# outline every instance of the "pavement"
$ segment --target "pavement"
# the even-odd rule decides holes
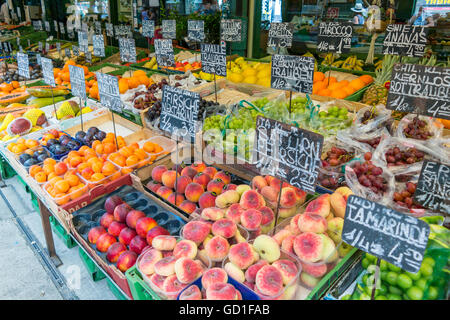
[[[16,176],[4,181],[6,186],[0,188],[0,258],[0,296],[0,300],[117,300],[110,290],[105,279],[94,282],[78,254],[79,246],[69,249],[54,231],[53,237],[57,254],[62,261],[62,265],[57,268],[48,257],[41,221],[40,214],[33,209],[30,194],[26,192],[25,188]]]

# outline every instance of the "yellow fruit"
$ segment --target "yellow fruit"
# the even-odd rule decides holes
[[[248,76],[244,78],[243,82],[246,83],[250,84],[254,84],[258,81],[257,80],[256,76]]]
[[[257,77],[259,79],[265,78],[269,77],[270,79],[271,75],[271,70],[269,69],[262,69],[262,70],[258,72]]]
[[[230,73],[228,77],[229,80],[233,82],[238,83],[242,82],[244,79],[244,77],[240,74],[234,73]]]
[[[242,73],[242,75],[245,79],[246,78],[250,76],[256,76],[257,73],[255,69],[251,68],[249,68],[245,69]]]
[[[258,85],[264,86],[265,87],[269,87],[271,86],[271,82],[270,78],[260,78],[262,79],[257,79],[259,80],[255,83]]]

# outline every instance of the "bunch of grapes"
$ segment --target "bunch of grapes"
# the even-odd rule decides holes
[[[222,130],[225,128],[225,117],[227,116],[218,115],[215,115],[205,118],[203,125],[203,130],[205,131],[213,129],[217,129]]]
[[[419,205],[414,204],[413,200],[413,196],[416,190],[417,184],[412,182],[406,182],[406,187],[403,191],[399,192],[394,192],[393,197],[395,203],[403,207],[407,207],[409,209],[422,209],[423,207]]]
[[[371,151],[364,154],[365,163],[357,162],[353,168],[354,171],[357,176],[359,183],[365,187],[370,189],[376,194],[381,194],[386,191],[388,187],[387,181],[382,177],[383,169],[374,165],[371,160],[372,156]]]
[[[378,113],[374,110],[372,111],[369,110],[365,111],[361,120],[361,123],[365,124],[369,122],[371,120],[377,117],[378,115]]]
[[[386,151],[385,155],[388,166],[395,166],[411,164],[418,162],[423,161],[425,155],[424,152],[420,151],[415,148],[409,148],[402,152],[399,147],[393,147],[395,148],[390,148]]]
[[[365,143],[369,145],[373,148],[376,149],[380,142],[382,137],[380,136],[381,137],[372,138],[374,139],[362,140],[357,140],[360,142]]]
[[[337,166],[345,164],[353,158],[354,154],[344,149],[333,146],[326,154],[325,158],[323,159],[322,160],[322,167]]]
[[[205,112],[207,117],[208,116],[212,114],[213,112],[211,107],[218,106],[219,106],[219,103],[212,101],[207,101],[203,99],[201,99],[199,104],[198,119],[198,120],[203,121],[204,116]]]
[[[147,111],[145,114],[145,115],[150,122],[152,122],[160,117],[162,108],[162,104],[161,101],[156,101]]]
[[[430,139],[433,135],[427,128],[427,123],[423,120],[421,120],[417,117],[415,117],[412,122],[411,122],[405,127],[403,131],[406,137],[421,140],[426,140]]]

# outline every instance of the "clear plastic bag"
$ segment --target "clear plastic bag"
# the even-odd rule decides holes
[[[361,134],[366,134],[381,128],[392,125],[391,110],[385,109],[384,105],[378,105],[374,107],[370,106],[365,107],[361,109],[357,112],[355,120],[352,127],[352,131],[353,135],[358,136]],[[363,123],[362,120],[366,112],[369,112],[369,114],[375,114],[376,116],[368,121]]]
[[[429,145],[429,142],[435,139],[439,139],[441,137],[443,130],[443,125],[430,117],[423,116],[419,116],[415,114],[408,114],[399,121],[396,131],[394,136],[400,138],[406,138],[415,140],[421,142],[426,145]],[[408,126],[413,123],[416,119],[420,120],[425,126],[428,130],[430,136],[424,139],[423,138],[419,139],[416,138],[406,132],[410,130]]]
[[[140,113],[138,112],[139,110],[135,108],[134,107],[134,102],[136,98],[136,93],[140,93],[140,92],[144,93],[148,90],[147,89],[145,85],[141,85],[133,89],[128,90],[125,94],[120,95],[120,97],[123,103],[125,109],[132,111],[134,113]]]
[[[371,147],[371,145],[363,141],[367,140],[366,139],[360,140],[358,139],[361,137],[356,137],[352,135],[352,131],[349,129],[345,130],[341,130],[337,132],[336,138],[341,144],[352,147],[353,148],[363,154],[367,152],[371,152],[376,149]],[[388,134],[386,130],[384,129],[385,131],[382,131],[376,132],[374,138],[371,134],[363,135],[363,138],[367,138],[368,141],[378,137],[379,135],[381,138],[382,132],[384,132]]]

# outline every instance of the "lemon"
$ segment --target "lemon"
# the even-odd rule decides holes
[[[256,83],[256,84],[266,87],[270,87],[271,85],[271,83],[270,78],[260,78]]]
[[[270,78],[271,76],[271,70],[269,69],[264,69],[260,71],[259,71],[257,75],[258,80],[259,79],[266,78]]]
[[[245,69],[242,73],[242,75],[245,79],[246,78],[250,76],[256,76],[257,73],[255,69],[251,68],[249,68]]]
[[[256,76],[250,75],[252,76],[249,76],[245,77],[244,81],[242,82],[250,84],[254,84],[258,81],[257,80]]]
[[[241,74],[235,73],[230,73],[228,77],[229,80],[233,82],[238,83],[242,82],[244,79],[244,78]]]

